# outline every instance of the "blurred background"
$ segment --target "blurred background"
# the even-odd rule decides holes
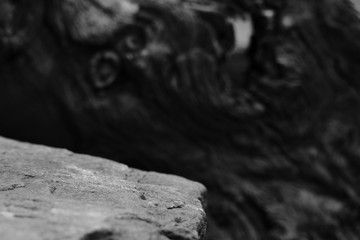
[[[352,0],[359,11],[360,11],[360,0]]]

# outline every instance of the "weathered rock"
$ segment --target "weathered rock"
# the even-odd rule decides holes
[[[205,215],[201,202],[205,190],[202,185],[179,177],[135,170],[123,165],[103,159],[80,155],[67,151],[22,143],[0,138],[0,240],[6,240],[79,239],[84,240],[111,240],[129,239],[150,240],[183,239],[194,240],[203,238],[205,231]]]
[[[99,156],[118,161],[139,169],[176,174],[205,184],[208,191],[208,237],[213,240],[265,240],[339,240],[360,239],[360,201],[360,124],[360,19],[349,0],[119,0],[41,0],[25,1],[1,0],[0,9],[7,13],[0,15],[0,135],[36,143],[67,148],[75,152]],[[252,36],[242,35],[248,42],[239,54],[226,58],[234,41],[229,16],[247,20]]]

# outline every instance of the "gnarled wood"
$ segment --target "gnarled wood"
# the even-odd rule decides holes
[[[358,16],[348,0],[324,0],[200,1],[147,1],[143,0],[79,1],[60,1],[38,1],[46,10],[33,12],[39,22],[27,39],[25,46],[14,52],[5,44],[0,57],[0,97],[0,133],[15,138],[69,148],[75,151],[103,156],[141,168],[174,173],[203,182],[209,190],[209,239],[334,239],[338,240],[357,239],[359,235],[359,191],[357,187],[359,183],[359,122],[360,24]],[[233,33],[226,19],[237,15],[250,16],[254,29],[249,49],[238,58],[229,57]],[[16,10],[25,7],[21,1],[13,6]],[[227,59],[242,59],[229,65]],[[240,69],[232,69],[231,75],[225,70],[232,66]]]

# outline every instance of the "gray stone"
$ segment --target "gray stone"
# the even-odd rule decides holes
[[[132,169],[124,165],[104,159],[75,154],[69,151],[17,142],[0,137],[0,240],[34,240],[57,239],[102,240],[129,239],[154,240],[179,239],[194,240],[203,238],[206,226],[206,217],[202,206],[205,189],[202,185],[179,177]]]

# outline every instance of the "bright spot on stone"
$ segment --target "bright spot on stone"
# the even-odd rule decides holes
[[[137,13],[139,10],[139,5],[128,1],[120,1],[121,7],[123,11],[131,14]]]
[[[0,212],[0,216],[1,215],[6,218],[14,218],[14,213],[8,212]]]
[[[288,28],[292,27],[294,24],[294,20],[293,18],[289,16],[285,16],[282,20],[282,23],[283,27]]]
[[[253,34],[253,26],[250,17],[246,17],[242,18],[238,17],[238,18],[229,19],[230,23],[232,24],[234,29],[235,41],[234,52],[242,51],[248,48],[249,47],[251,42],[251,38]]]
[[[351,0],[351,3],[352,1],[354,5],[358,12],[360,12],[360,0]]]
[[[287,67],[291,66],[291,62],[292,64],[290,57],[286,55],[282,54],[279,54],[277,58],[277,63],[283,66]]]
[[[100,6],[106,9],[110,9],[115,11],[116,12],[120,12],[129,14],[133,14],[139,11],[139,5],[135,3],[131,2],[127,0],[95,0]]]
[[[268,18],[273,18],[275,16],[275,12],[272,10],[268,9],[266,10],[265,10],[262,12],[265,17]]]

